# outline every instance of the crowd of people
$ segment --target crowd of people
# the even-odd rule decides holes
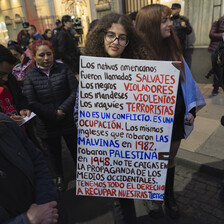
[[[37,32],[36,27],[27,22],[23,23],[23,29],[18,35],[17,42],[9,41],[7,48],[0,44],[0,136],[0,188],[1,192],[0,201],[0,223],[14,224],[19,223],[57,223],[60,212],[57,207],[58,193],[66,189],[66,182],[63,175],[61,140],[63,136],[76,168],[77,152],[77,123],[78,89],[79,59],[81,53],[78,47],[77,35],[73,27],[72,18],[68,15],[64,15],[61,20],[56,20],[56,26],[55,30],[46,29],[43,35]],[[99,20],[95,20],[91,25],[87,36],[83,54],[87,56],[119,58],[167,61],[181,61],[176,107],[173,128],[165,190],[164,203],[167,214],[174,219],[179,218],[179,210],[174,195],[175,157],[185,133],[184,125],[193,125],[196,114],[196,107],[205,105],[202,94],[192,76],[185,58],[186,52],[186,37],[192,32],[192,28],[187,18],[180,15],[181,5],[174,3],[171,9],[164,5],[154,4],[143,7],[140,11],[129,16],[115,13],[110,13]],[[117,224],[129,224],[136,223],[134,200],[115,198],[114,203],[114,219]],[[146,205],[151,216],[158,218],[161,214],[161,204],[154,201],[147,201]],[[29,117],[32,112],[37,115],[22,126],[25,115]],[[16,190],[8,186],[17,185]]]

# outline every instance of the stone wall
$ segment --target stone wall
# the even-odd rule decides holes
[[[194,30],[196,39],[195,44],[194,42],[195,47],[206,47],[210,44],[209,33],[211,28],[212,22],[221,16],[221,11],[222,1],[220,0],[198,0],[194,1],[190,0],[185,0],[185,5],[184,14],[189,20]]]

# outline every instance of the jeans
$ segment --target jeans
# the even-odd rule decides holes
[[[216,75],[214,71],[214,69],[212,69],[213,73],[213,84],[214,90],[212,91],[218,91],[219,87],[219,83]],[[214,67],[216,63],[215,61],[216,59],[214,51],[211,55],[212,67]]]

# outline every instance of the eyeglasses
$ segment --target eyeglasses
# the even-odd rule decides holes
[[[113,32],[108,31],[110,32],[105,32],[105,36],[106,42],[107,40],[110,44],[111,43],[117,40],[118,38],[118,41],[119,45],[124,47],[128,45],[129,41],[127,38],[128,37],[124,34],[120,35],[121,36],[116,37],[116,34]]]

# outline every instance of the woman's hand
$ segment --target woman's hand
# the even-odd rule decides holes
[[[22,124],[23,120],[23,116],[17,115],[11,115],[10,118],[15,121],[18,125]]]
[[[186,120],[185,124],[191,126],[194,124],[194,117],[191,112],[190,114],[189,112],[188,117]]]
[[[59,217],[58,213],[58,209],[56,208],[57,204],[57,202],[56,201],[52,201],[47,203],[38,205],[36,204],[32,204],[26,214],[27,218],[28,219],[30,224],[54,224],[58,223],[58,217]]]
[[[65,117],[65,113],[61,110],[57,110],[57,120],[61,120]]]
[[[24,109],[20,110],[19,114],[20,112],[20,114],[23,118],[27,116],[28,118],[30,116],[31,112],[31,111],[27,109]]]

